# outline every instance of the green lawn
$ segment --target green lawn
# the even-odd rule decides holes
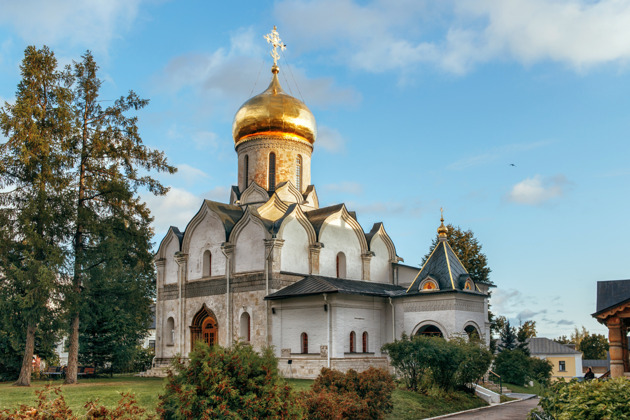
[[[15,387],[8,383],[0,383],[0,408],[15,408],[21,404],[34,405],[36,401],[35,391],[40,390],[47,384],[57,385],[62,387],[63,395],[68,405],[75,414],[86,414],[83,406],[87,401],[98,399],[101,404],[107,407],[115,407],[120,399],[121,392],[134,394],[139,406],[145,408],[153,414],[158,401],[158,396],[163,390],[163,378],[141,378],[130,376],[116,376],[111,378],[81,379],[78,385],[62,386],[61,380],[51,381],[33,381],[31,388]]]
[[[67,403],[75,414],[85,414],[83,405],[89,400],[98,398],[101,404],[110,407],[116,406],[122,392],[129,392],[135,394],[139,406],[145,408],[150,413],[155,413],[155,408],[158,402],[158,395],[163,392],[164,380],[157,378],[142,378],[130,376],[119,376],[111,378],[82,379],[78,385],[62,386],[62,391]],[[436,416],[442,414],[474,408],[486,405],[482,400],[462,392],[445,394],[437,398],[399,389],[393,392],[394,411],[386,418],[393,420],[415,419]],[[9,383],[0,383],[0,408],[13,408],[23,404],[34,405],[36,400],[35,391],[41,389],[48,383],[61,386],[62,381],[34,381],[30,388],[14,387]],[[307,390],[312,384],[313,380],[293,379],[287,380],[296,391]]]
[[[540,384],[535,381],[533,387],[526,387],[507,383],[503,385],[507,387],[513,392],[518,393],[533,394],[540,395],[544,392],[545,388]]]

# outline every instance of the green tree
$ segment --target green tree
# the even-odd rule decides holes
[[[463,230],[448,223],[447,227],[448,231],[447,238],[449,244],[474,282],[478,282],[493,285],[489,277],[491,270],[488,266],[486,255],[482,251],[482,246],[471,230]],[[436,246],[439,242],[439,238],[436,234],[429,251],[424,257],[422,261],[422,266],[426,262]]]
[[[580,344],[583,339],[589,335],[589,333],[583,325],[579,330],[576,326],[574,330],[574,331],[571,335],[570,343],[575,344],[576,349],[580,349]]]
[[[526,321],[525,323],[521,324],[518,330],[517,335],[517,347],[527,355],[529,356],[530,352],[527,340],[536,336],[536,330],[535,321]]]
[[[549,385],[553,369],[552,363],[545,359],[541,359],[534,357],[530,357],[530,365],[529,369],[530,373],[530,377],[538,382],[544,386],[548,386]]]
[[[562,335],[553,340],[559,343],[565,345],[567,344],[571,344],[571,339],[566,336],[567,335]]]
[[[512,350],[516,348],[518,343],[517,342],[517,336],[515,328],[511,326],[509,320],[506,321],[500,333],[500,338],[501,342],[499,344],[499,351],[501,352],[507,350]]]
[[[20,68],[22,79],[18,85],[15,102],[12,106],[6,102],[0,111],[0,128],[7,141],[0,146],[0,187],[3,191],[0,195],[0,270],[5,277],[16,313],[26,327],[24,351],[20,373],[16,385],[30,386],[33,355],[37,330],[42,320],[52,318],[58,306],[51,303],[59,297],[67,254],[64,246],[68,231],[67,221],[70,217],[70,198],[67,193],[69,184],[67,173],[69,163],[63,143],[71,129],[70,93],[67,87],[68,75],[57,70],[57,62],[52,51],[44,46],[41,50],[29,45]]]
[[[189,364],[175,364],[175,374],[169,373],[164,394],[159,397],[158,412],[163,419],[201,419],[228,418],[232,419],[299,418],[303,417],[303,408],[291,389],[278,374],[277,362],[270,348],[263,350],[262,354],[257,354],[249,345],[238,343],[231,347],[209,346],[199,341],[190,355]]]
[[[458,367],[456,375],[456,382],[459,386],[470,387],[484,376],[487,372],[492,362],[492,353],[485,347],[481,341],[477,340],[452,339],[451,343],[457,345],[460,349],[463,356],[462,360]]]
[[[438,337],[430,337],[419,335],[412,337],[404,335],[400,339],[384,345],[381,350],[388,354],[392,364],[403,378],[409,389],[417,390],[422,380],[446,390],[454,388],[457,384],[457,370],[465,359],[464,350],[454,342],[450,342]]]
[[[504,382],[511,383],[517,385],[523,385],[526,381],[530,372],[530,364],[529,357],[519,349],[515,349],[513,350],[504,350],[497,355],[494,362],[496,373],[501,376]]]
[[[578,350],[583,353],[583,359],[600,360],[606,359],[609,346],[608,340],[604,335],[600,334],[590,334],[582,338],[580,345]]]
[[[72,249],[74,261],[72,293],[67,297],[70,310],[70,345],[66,383],[76,383],[80,329],[79,322],[84,305],[94,304],[95,300],[82,298],[82,289],[91,288],[92,276],[111,277],[123,273],[122,282],[145,281],[147,276],[153,276],[152,267],[147,261],[151,231],[147,226],[151,219],[149,211],[137,194],[138,188],[146,188],[153,194],[162,195],[169,191],[160,182],[145,173],[152,171],[174,173],[176,169],[168,164],[163,152],[150,149],[143,144],[137,125],[137,117],[126,115],[131,111],[136,111],[147,105],[148,101],[139,97],[133,91],[115,101],[113,105],[103,108],[99,99],[101,81],[97,76],[98,67],[89,51],[73,67],[74,83],[73,87],[74,135],[68,138],[68,149],[74,164],[75,206],[74,231]],[[125,253],[124,246],[117,247],[115,253],[103,254],[101,241],[133,241],[128,249],[144,253],[130,260],[116,261]],[[138,303],[146,306],[144,314],[148,313],[147,298],[152,294],[143,285],[138,288],[149,293]],[[139,317],[140,324],[146,320]],[[138,270],[134,264],[141,264]]]

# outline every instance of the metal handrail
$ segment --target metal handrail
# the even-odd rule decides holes
[[[500,394],[502,394],[502,380],[501,376],[491,370],[489,370],[488,372],[489,376],[491,374],[495,376],[499,379],[500,390]]]

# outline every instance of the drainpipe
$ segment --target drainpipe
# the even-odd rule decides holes
[[[328,343],[327,358],[327,367],[331,369],[331,350],[332,352],[331,343],[332,336],[331,333],[331,310],[330,306],[327,301],[327,295],[325,292],[323,295],[327,311],[327,339]]]
[[[269,260],[272,254],[275,244],[276,235],[274,233],[272,236],[271,245],[265,259],[265,278],[266,292],[265,296],[268,296],[270,291],[269,266]],[[266,315],[266,336],[267,346],[271,345],[269,337],[270,338],[269,332],[270,328],[270,321],[269,317],[270,307],[270,301],[267,300],[266,303],[267,308]]]
[[[389,297],[389,302],[392,308],[392,329],[393,341],[397,340],[396,339],[395,324],[395,310],[392,299],[393,298]]]

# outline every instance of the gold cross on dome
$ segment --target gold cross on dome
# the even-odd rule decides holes
[[[274,61],[274,66],[277,66],[277,61],[280,57],[279,53],[277,52],[277,48],[280,48],[283,52],[286,48],[286,45],[282,43],[277,30],[276,26],[274,26],[270,34],[265,35],[264,37],[269,44],[272,44],[273,48],[270,54]]]

